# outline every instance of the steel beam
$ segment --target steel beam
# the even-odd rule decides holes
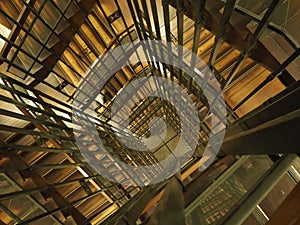
[[[214,65],[217,55],[219,47],[223,40],[223,36],[225,35],[226,29],[233,11],[234,9],[236,0],[227,0],[225,4],[225,6],[221,21],[218,29],[216,33],[214,42],[213,49],[212,49],[209,61],[209,66]]]
[[[22,167],[18,166],[10,166],[0,167],[0,173],[15,172],[17,171],[22,172],[22,171],[27,172],[31,172],[37,169],[43,168],[44,169],[57,169],[70,168],[85,167],[89,165],[86,163],[64,163],[62,164],[43,164],[31,165]]]
[[[44,192],[43,194],[45,198],[47,198],[51,197],[58,206],[59,207],[63,207],[69,205],[69,202],[55,189],[50,190],[52,191]],[[72,205],[73,206],[69,206],[70,210],[63,210],[62,212],[65,217],[71,215],[75,221],[79,224],[83,224],[86,220],[86,218]],[[34,183],[38,186],[48,186],[48,185],[47,181],[36,172],[35,171],[31,171],[30,173],[30,177]],[[8,156],[11,162],[19,167],[28,167],[28,164],[17,154],[13,154],[9,153]],[[21,176],[26,177],[26,173]]]
[[[262,19],[259,23],[254,33],[251,37],[247,43],[247,44],[239,56],[228,76],[225,81],[222,85],[223,89],[225,87],[231,82],[239,68],[240,68],[241,64],[245,57],[247,57],[250,52],[255,46],[257,43],[259,38],[263,32],[267,27],[272,17],[274,11],[279,7],[279,2],[280,4],[282,0],[275,0],[273,1],[272,1],[270,6],[267,11],[264,15]]]
[[[43,1],[39,7],[27,30],[27,32],[23,35],[21,40],[18,44],[19,47],[22,47],[26,41],[26,40],[28,36],[32,31],[33,27],[37,20],[39,18],[42,11],[45,6],[47,1]],[[35,3],[35,0],[30,2],[29,3],[28,5],[25,1],[24,9],[25,7],[25,13],[28,11],[32,13],[35,12],[34,8],[34,4],[30,4],[31,2]],[[18,48],[15,52],[14,51],[10,60],[13,61],[15,60],[19,52],[19,50]],[[17,33],[19,36],[20,28],[20,27],[17,27]],[[26,23],[27,17],[24,17],[25,21]],[[15,41],[15,38],[13,38],[13,39],[9,41]],[[29,16],[29,13],[26,15]],[[3,56],[6,57],[7,57],[7,55]],[[7,67],[10,68],[10,65]],[[9,46],[10,48],[12,47],[10,46]]]
[[[10,39],[13,43],[17,38],[21,30],[21,27],[22,26],[24,25],[31,11],[29,8],[24,6],[24,7],[20,13],[18,20],[18,22],[21,26],[17,26],[15,25],[13,28],[9,37],[9,41]],[[2,50],[0,55],[3,57],[7,57],[9,52],[10,52],[12,46],[8,43],[6,42]],[[29,6],[33,7],[37,0],[30,0],[28,4]],[[4,62],[0,60],[0,64],[2,64]]]
[[[172,42],[171,35],[170,17],[169,1],[170,0],[162,0],[163,12],[164,21],[165,33],[166,39],[168,46],[169,49],[171,49],[171,45],[170,43]],[[170,65],[167,65],[168,70],[169,69],[172,81],[174,78],[174,69],[172,65],[172,53],[168,54],[168,59],[170,63]],[[176,3],[174,3],[175,5],[176,7]]]
[[[152,25],[151,23],[146,0],[142,0],[141,2],[142,4],[144,19],[146,20],[147,28],[147,32],[150,38],[150,40],[154,40],[154,34],[152,30]],[[159,70],[159,74],[162,74],[162,71],[160,70],[160,66],[158,62],[151,62],[152,65],[156,64],[157,69]],[[150,46],[154,53],[154,56],[158,55],[157,53],[157,49],[152,47],[150,43]],[[141,20],[140,24],[143,23]],[[143,25],[142,28],[144,27]],[[155,68],[154,66],[153,68]],[[150,56],[151,58],[151,55]]]
[[[44,212],[47,212],[47,210],[44,205],[41,204],[35,197],[31,195],[27,195],[27,198],[31,201],[40,209]],[[3,174],[4,178],[9,181],[9,183],[15,186],[17,190],[22,190],[24,191],[23,187],[11,177],[7,174]],[[64,224],[54,215],[49,216],[56,222],[59,224]]]
[[[136,18],[135,11],[134,13],[134,8],[132,4],[131,0],[127,0],[127,4],[129,8],[134,24],[136,28],[137,33],[140,40],[144,39],[143,38],[143,34],[142,36],[141,30],[139,26],[139,24]]]
[[[278,67],[279,63],[267,49],[259,42],[258,42],[255,49],[259,49],[259,51],[253,50],[249,55],[249,57],[256,61],[260,62],[266,67],[271,70],[275,70]],[[223,40],[231,45],[235,48],[241,51],[246,47],[249,39],[245,40],[245,38],[243,34],[244,32],[235,27],[228,23],[227,31],[224,35]],[[204,13],[204,17],[206,18],[206,22],[204,28],[215,34],[218,32],[219,26],[222,16],[222,14],[217,11],[213,10],[213,6],[214,1],[208,1]],[[186,0],[185,1],[185,15],[192,19],[195,18],[195,10],[193,6]],[[170,0],[169,4],[175,8],[176,8],[176,0]],[[253,35],[249,34],[249,38]]]
[[[172,224],[181,225],[185,225],[184,204],[183,191],[183,187],[179,178],[175,176],[170,179],[167,184],[164,192],[161,199],[158,204],[155,210],[151,216],[149,221],[146,222],[145,225],[174,225]]]
[[[299,48],[299,43],[286,31],[282,29],[282,27],[274,23],[270,22],[268,26],[269,29],[277,33],[283,37],[291,46],[295,49]],[[239,14],[247,16],[252,20],[258,22],[261,20],[261,17],[258,15],[240,6],[236,5],[236,6],[234,9],[234,11],[238,12]]]
[[[252,212],[255,208],[268,194],[272,189],[280,180],[284,176],[288,170],[291,164],[294,160],[298,158],[298,156],[294,154],[286,156],[282,159],[270,169],[268,173],[247,195],[243,202],[239,203],[241,204],[236,207],[236,210],[221,224],[228,225],[238,225],[242,224],[245,220]]]
[[[10,217],[16,222],[20,223],[22,222],[21,218],[20,218],[14,213],[10,210],[4,205],[1,203],[0,204],[0,210],[4,212],[5,213]]]
[[[46,110],[40,109],[8,97],[0,95],[0,100],[14,104],[18,108],[22,108],[29,109],[34,112],[38,112],[48,116],[53,117],[57,120],[67,122],[73,123],[71,119],[72,115],[71,111],[65,110],[65,108],[72,110],[72,106],[55,98],[24,84],[16,80],[5,75],[0,73],[0,77],[6,81],[14,85],[17,85],[21,87],[34,93],[36,97],[29,96],[29,95],[8,86],[1,85],[1,89],[2,88],[10,92],[14,95],[20,96],[32,101],[40,104],[46,109],[51,109],[51,110]],[[111,127],[103,121],[101,121],[97,118],[92,118],[97,121],[99,125],[106,128]],[[59,111],[69,116],[70,118],[59,116],[54,113],[52,109]],[[52,101],[63,107],[57,107],[59,106],[44,101],[41,97],[48,99],[46,100]],[[83,114],[87,116],[87,118],[91,116],[83,112]]]
[[[176,0],[176,5],[177,5],[176,9],[177,21],[177,34],[178,44],[179,46],[183,46],[183,42],[184,24],[184,4],[183,0]],[[179,63],[178,67],[180,68],[182,67],[183,55],[183,48],[178,48],[178,53]],[[182,79],[182,70],[179,69],[178,74],[178,84],[181,85]]]
[[[49,75],[49,74],[58,61],[59,58],[67,48],[69,46],[66,44],[70,43],[70,42],[76,33],[76,31],[71,27],[75,27],[79,28],[83,24],[85,20],[85,16],[80,12],[78,12],[70,18],[69,18],[68,22],[70,23],[70,27],[65,30],[61,35],[64,39],[66,43],[60,42],[56,45],[54,50],[55,50],[56,57],[52,54],[42,61],[47,64],[48,68],[42,68],[34,74],[35,80],[30,83],[29,86],[35,87],[36,86]],[[85,15],[89,14],[88,13],[93,7],[95,3],[93,0],[84,0],[77,4],[85,11]]]
[[[46,44],[45,43],[44,43],[32,33],[27,31],[22,25],[12,17],[6,13],[3,9],[0,9],[0,13],[1,12],[6,15],[7,19],[8,19],[19,29],[36,42],[46,50],[50,52],[51,52],[54,57],[58,57],[58,56],[55,51],[58,45],[59,47],[62,43],[67,45],[65,40],[64,39],[68,31],[72,27],[69,27],[58,35],[56,37],[62,41],[49,48],[47,47],[47,43],[50,39],[51,35],[47,38]],[[27,52],[27,51],[20,47],[20,45],[15,43],[13,40],[5,38],[4,36],[0,34],[0,37],[8,43],[9,43],[10,48],[12,47],[16,48],[19,52],[21,52],[28,57],[34,61],[40,64],[46,69],[51,70],[50,66],[46,64],[49,63],[45,60],[41,61],[38,59],[42,51],[36,56],[33,56],[31,52]],[[5,57],[1,57],[1,62],[6,62],[9,66],[13,66],[27,75],[28,75],[35,78],[33,74],[29,72],[31,69],[33,65],[27,70],[18,65],[14,63],[13,64],[13,60],[9,60]],[[53,28],[50,26],[40,17],[40,19],[45,26],[50,30],[55,30],[57,27],[59,23]],[[55,71],[50,71],[66,82],[68,82],[60,74]],[[32,10],[32,13],[39,17],[39,16],[31,6],[27,3],[26,6]],[[61,61],[67,65],[70,69],[76,73],[77,72],[62,59],[60,59]],[[63,19],[64,15],[62,15],[66,12],[70,5],[69,3],[69,5],[65,10],[64,12],[61,12]],[[72,87],[74,85],[70,83],[69,83]],[[71,49],[73,53],[75,52]],[[64,94],[63,92],[60,93]],[[48,59],[50,59],[49,56]]]
[[[281,92],[275,96],[269,99],[261,105],[241,118],[229,125],[226,132],[226,138],[244,131],[250,129],[254,128],[262,124],[275,119],[283,116],[300,108],[298,101],[300,98],[300,81],[299,81],[288,87]]]
[[[291,63],[300,55],[300,48],[299,48],[291,55],[278,67],[261,83],[250,93],[240,102],[232,109],[232,112],[236,111],[239,108],[247,101],[252,97],[267,84],[273,80],[280,75],[283,70]]]
[[[269,121],[258,126],[253,128],[225,138],[221,147],[221,151],[226,154],[232,155],[253,154],[263,154],[296,153],[300,153],[300,140],[298,136],[300,132],[300,110],[297,110],[276,119]]]
[[[2,152],[0,154],[1,155],[5,154],[4,151],[15,152],[15,153],[20,151],[37,152],[44,152],[63,153],[69,153],[74,155],[78,154],[82,154],[77,150],[65,148],[57,148],[45,147],[35,146],[19,145],[11,144],[13,143],[7,144],[2,144],[1,142],[1,146],[0,148]]]
[[[26,225],[39,220],[48,216],[50,216],[59,211],[71,213],[76,223],[82,225],[91,225],[91,224],[89,220],[84,218],[85,219],[80,222],[78,222],[81,216],[81,213],[73,206],[76,204],[81,202],[82,201],[89,199],[89,198],[98,194],[103,190],[99,190],[81,198],[65,204],[66,205],[61,205],[57,208],[50,210],[44,213],[26,220],[18,224],[21,225]],[[76,213],[79,213],[79,215],[76,215]],[[111,205],[112,204],[108,205],[111,206]],[[74,217],[75,215],[75,219]]]
[[[194,22],[195,20],[194,27],[195,27],[193,40],[193,44],[192,51],[194,54],[192,54],[190,65],[190,69],[189,74],[194,74],[195,64],[196,58],[198,51],[200,39],[201,30],[205,23],[204,18],[204,12],[205,8],[206,0],[197,0],[199,1],[195,1],[194,5],[196,13],[195,15]],[[192,87],[193,76],[192,78],[191,76],[188,82],[188,90],[191,91]]]
[[[157,184],[150,186],[143,190],[134,198],[130,200],[121,208],[114,214],[101,223],[104,225],[126,225],[134,223],[134,225],[136,221],[139,217],[148,203],[152,199],[161,191],[164,186],[165,186],[166,182],[162,182],[164,183]]]
[[[219,186],[231,176],[232,176],[232,174],[240,168],[240,166],[244,164],[249,158],[249,156],[243,156],[240,158],[223,173],[220,177],[207,188],[189,204],[185,209],[185,213],[186,217],[190,216],[199,206],[203,200],[207,198],[209,196],[215,191],[216,191]]]
[[[156,38],[157,40],[161,40],[160,24],[159,21],[157,8],[156,4],[156,0],[152,0],[150,1],[151,5],[152,13],[154,22]],[[167,78],[167,72],[165,63],[163,63],[163,67],[164,77]],[[159,48],[160,54],[162,57],[162,61],[164,61],[164,57],[162,47],[161,49],[161,45]]]
[[[62,187],[75,183],[79,183],[102,177],[100,176],[102,175],[96,175],[92,176],[80,178],[69,180],[64,181],[56,183],[50,184],[48,186],[42,187],[33,188],[19,191],[2,194],[0,195],[0,199],[3,200],[10,199],[23,196],[27,196],[38,192],[43,192],[51,190],[54,188]],[[109,186],[111,187],[107,187],[100,189],[103,191],[105,191],[114,186]]]
[[[234,160],[232,156],[227,156],[222,159],[221,159],[212,165],[203,173],[202,173],[191,182],[185,187],[184,196],[185,207],[186,207],[191,203],[204,191],[212,184],[213,184],[215,180],[217,180],[220,175],[234,163]],[[198,168],[199,166],[197,163],[195,166],[193,165],[194,168]]]

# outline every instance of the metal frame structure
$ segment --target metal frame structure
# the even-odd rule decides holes
[[[121,68],[104,86],[95,102],[96,116],[86,115],[86,119],[92,118],[96,123],[101,139],[111,154],[125,162],[136,166],[153,164],[159,162],[159,154],[166,149],[172,153],[168,145],[179,137],[180,125],[178,114],[172,105],[160,99],[146,98],[137,105],[131,104],[132,110],[130,128],[137,137],[149,136],[148,122],[153,118],[165,116],[167,123],[176,133],[153,152],[134,151],[121,144],[112,130],[111,107],[116,96],[129,83],[138,77],[155,75],[165,77],[180,85],[195,103],[201,120],[198,140],[184,140],[188,143],[197,141],[198,147],[194,155],[181,169],[181,176],[184,192],[186,212],[190,215],[209,196],[207,187],[214,191],[214,179],[226,179],[226,174],[244,162],[245,158],[237,160],[230,155],[254,154],[275,155],[280,159],[282,153],[299,153],[299,140],[295,140],[289,149],[272,150],[272,146],[283,146],[279,144],[282,140],[291,141],[299,120],[299,82],[295,82],[295,76],[287,72],[299,56],[300,50],[295,40],[288,40],[288,45],[294,50],[286,59],[279,61],[262,41],[262,36],[274,29],[272,18],[283,3],[279,0],[269,1],[261,10],[261,16],[252,15],[241,7],[238,0],[218,1],[192,0],[104,0],[25,0],[9,0],[0,2],[0,23],[10,31],[9,37],[0,30],[0,38],[4,43],[1,50],[0,64],[0,224],[134,224],[151,210],[160,198],[167,182],[163,182],[149,187],[139,187],[132,181],[131,185],[123,185],[109,181],[93,170],[79,152],[73,133],[72,120],[72,103],[76,89],[90,66],[103,54],[118,46],[137,40],[162,40],[180,45],[202,58],[222,85],[227,111],[228,132],[221,153],[207,173],[200,173],[197,169],[210,132],[210,113],[208,104],[203,92],[193,79],[182,71],[170,65],[147,61]],[[180,50],[176,55],[181,63],[190,62],[190,73],[194,73],[194,68],[202,64],[194,57]],[[104,163],[103,167],[120,179],[124,176],[128,179],[135,175]],[[271,136],[276,135],[274,143],[255,143],[251,145],[256,151],[245,147],[265,134]],[[242,221],[231,209],[215,221]],[[246,190],[261,197],[251,205],[251,210],[262,200],[261,187],[258,191]],[[241,204],[243,213],[249,208],[249,199],[239,202],[235,200],[235,204]],[[289,129],[290,137],[285,139],[278,134],[278,129]],[[199,182],[206,184],[198,187],[204,191],[199,197],[193,195]],[[145,51],[150,60],[153,47],[147,45]],[[153,175],[163,172],[162,168],[158,167],[153,170]],[[287,39],[287,35],[275,29],[275,33]],[[237,18],[241,20],[240,26],[235,26]],[[298,158],[294,155],[286,158]],[[243,219],[250,215],[243,214]],[[143,179],[150,179],[145,175]]]

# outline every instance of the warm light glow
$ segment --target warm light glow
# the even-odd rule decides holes
[[[5,25],[0,24],[0,34],[7,38],[9,37],[11,30],[4,26]],[[4,46],[6,42],[4,39],[0,38],[0,52]]]

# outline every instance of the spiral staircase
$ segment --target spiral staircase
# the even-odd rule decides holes
[[[299,196],[300,165],[299,158],[299,85],[299,36],[293,27],[299,23],[300,4],[295,0],[282,1],[254,0],[252,4],[243,0],[198,0],[162,0],[2,0],[0,4],[0,105],[0,224],[151,224],[277,224],[292,224],[292,220],[299,222],[299,208],[293,200]],[[74,101],[80,82],[86,78],[97,60],[117,48],[121,48],[125,56],[129,51],[121,47],[138,40],[163,42],[164,48],[168,49],[168,42],[174,44],[170,55],[179,62],[187,66],[189,73],[170,64],[144,61],[124,66],[111,76],[94,98],[92,111],[83,114],[84,119],[94,121],[98,136],[109,155],[100,153],[95,155],[102,170],[110,173],[114,180],[107,179],[103,174],[97,172],[89,160],[80,152],[76,141],[73,117]],[[191,157],[182,164],[176,176],[170,176],[161,182],[146,186],[136,185],[136,176],[145,184],[149,184],[157,176],[165,172],[159,162],[171,155],[181,136],[180,116],[189,121],[189,116],[176,111],[175,107],[164,99],[146,96],[137,87],[126,94],[126,87],[135,80],[154,76],[166,79],[181,87],[194,103],[200,120],[199,131],[188,130],[184,135],[188,137],[197,135],[198,139],[188,138],[182,140],[188,148],[196,143],[196,148]],[[220,151],[210,167],[203,171],[198,170],[212,130],[209,102],[203,90],[193,77],[196,73],[195,68],[204,74],[209,73],[215,77],[221,87],[227,113],[225,121],[219,118],[219,122],[226,128],[226,135]],[[133,97],[121,106],[130,108],[128,129],[138,138],[144,139],[150,136],[149,122],[158,117],[163,118],[167,127],[167,134],[156,148],[149,151],[140,151],[127,147],[116,135],[116,123],[112,118],[112,109],[115,99],[123,93]],[[135,174],[135,170],[126,170],[113,162],[117,159],[134,167],[155,165],[149,173]],[[134,139],[125,130],[117,130],[129,142],[134,143]],[[83,132],[78,136],[89,145],[89,132]],[[144,53],[150,58],[155,49],[149,45]],[[150,90],[160,90],[160,83],[149,83]],[[172,89],[163,89],[164,96],[172,95]],[[284,222],[276,216],[284,214]]]

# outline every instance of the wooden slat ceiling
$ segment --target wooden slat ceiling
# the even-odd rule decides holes
[[[253,49],[247,53],[247,44],[255,34],[249,27],[254,20],[231,9],[222,1],[207,1],[201,18],[196,25],[197,17],[191,1],[161,1],[89,0],[23,0],[0,0],[0,23],[11,31],[9,37],[0,32],[1,36],[5,43],[1,50],[0,81],[0,203],[0,223],[7,224],[98,224],[124,205],[129,200],[143,189],[139,187],[120,185],[109,181],[93,171],[84,161],[77,148],[72,131],[72,101],[75,90],[88,69],[100,55],[120,44],[135,40],[144,33],[154,31],[147,36],[154,38],[159,38],[155,22],[159,22],[162,40],[171,40],[176,44],[182,44],[185,48],[194,50],[215,72],[221,82],[225,82],[223,88],[229,114],[229,123],[241,117],[262,104],[270,98],[285,89],[286,83],[279,79],[280,74],[275,74],[273,79],[254,93],[253,91],[275,71],[285,59],[277,60],[259,38],[253,40]],[[122,68],[111,78],[99,95],[97,103],[99,134],[106,146],[127,163],[146,165],[157,162],[156,154],[124,150],[108,128],[111,123],[109,119],[110,106],[118,92],[129,82],[137,76],[151,74],[151,66],[146,62]],[[140,136],[146,135],[148,131],[147,123],[153,117],[169,112],[168,123],[177,129],[178,121],[171,107],[156,107],[160,104],[166,104],[159,100],[147,99],[141,104],[144,110],[132,112],[131,128]],[[189,80],[175,72],[168,75],[188,91],[194,101],[200,98],[196,87],[190,86]],[[196,169],[199,160],[193,158],[183,177],[187,180]],[[262,14],[266,12],[271,1],[262,6],[256,1]],[[199,102],[197,106],[200,111],[208,112],[204,102]],[[224,21],[224,32],[218,25],[225,13],[229,13]],[[200,30],[198,43],[194,43],[196,29]],[[205,141],[208,133],[200,132],[199,136]],[[233,75],[232,70],[243,55],[243,57]],[[169,19],[164,18],[166,7],[169,11]],[[137,31],[134,22],[139,22],[141,29]],[[132,16],[130,6],[134,6],[135,14]],[[150,27],[147,23],[147,9],[149,13]],[[190,60],[190,55],[184,55],[185,60]],[[170,33],[164,28],[170,24]],[[232,75],[232,79],[226,83],[227,78]],[[203,126],[208,130],[208,121]],[[106,169],[116,171],[113,167]],[[127,174],[123,171],[119,176]],[[276,7],[280,7],[280,1]]]

